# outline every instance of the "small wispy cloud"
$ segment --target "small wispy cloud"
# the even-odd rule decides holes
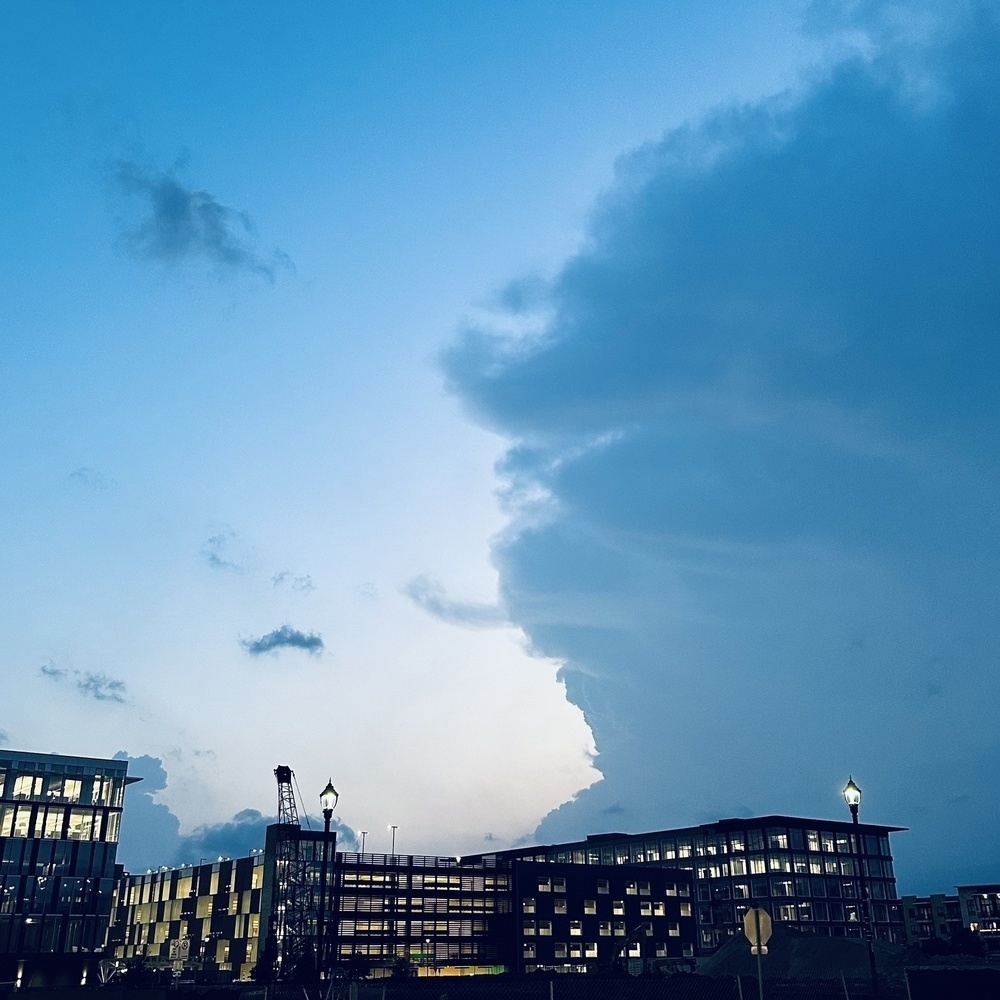
[[[104,491],[112,488],[115,484],[115,480],[106,476],[98,470],[85,466],[80,466],[68,474],[68,480],[78,486],[95,491]]]
[[[61,668],[51,660],[41,666],[39,673],[57,683],[72,683],[81,694],[94,700],[125,704],[127,691],[125,682],[102,673]]]
[[[473,602],[463,602],[449,598],[442,584],[427,574],[421,574],[413,579],[403,588],[403,592],[420,607],[441,621],[463,627],[475,629],[500,627],[508,623],[508,617],[498,605]]]
[[[285,586],[295,591],[303,593],[309,593],[317,588],[311,576],[307,574],[301,575],[295,575],[288,571],[282,571],[272,576],[272,585],[276,588]]]
[[[285,649],[300,649],[312,655],[319,655],[325,647],[322,637],[316,633],[305,633],[288,625],[284,625],[279,628],[259,637],[241,640],[240,644],[246,652],[253,656],[257,656]]]
[[[254,247],[255,233],[249,214],[224,205],[208,192],[187,187],[175,175],[123,160],[115,165],[115,178],[119,191],[142,201],[145,211],[142,220],[122,234],[122,243],[134,257],[170,265],[193,261],[207,261],[223,271],[233,272],[242,271],[273,282],[279,269],[294,270],[294,266],[286,254],[276,249],[269,257],[262,256]]]
[[[235,552],[237,536],[235,532],[227,531],[211,536],[206,542],[201,553],[205,561],[211,568],[239,573],[247,572],[247,566],[245,558]]]

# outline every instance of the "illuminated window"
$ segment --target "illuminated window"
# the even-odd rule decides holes
[[[730,862],[730,870],[732,875],[737,876],[747,875],[747,864],[745,858],[733,858]]]
[[[612,906],[612,911],[614,915],[624,915],[625,910],[624,907],[624,900],[614,900]]]
[[[545,877],[543,878],[539,878],[538,883],[538,888],[539,892],[551,892],[551,882],[550,878]]]
[[[637,895],[638,890],[637,887],[637,883],[633,881],[626,881],[626,895]]]
[[[568,948],[566,943],[558,942],[554,944],[554,957],[558,959],[561,958],[565,959],[567,956]]]
[[[522,905],[523,913],[535,913],[536,909],[535,898],[524,898]]]
[[[541,936],[551,936],[552,932],[552,922],[548,920],[540,920],[538,923],[538,934]]]
[[[676,883],[667,883],[665,886],[665,896],[677,896],[678,893]]]
[[[598,894],[609,894],[610,890],[609,885],[609,881],[604,879],[598,880],[597,889]]]
[[[567,903],[566,899],[556,899],[554,902],[553,912],[556,914],[567,914]]]
[[[599,921],[599,936],[611,936],[611,921]]]
[[[553,879],[553,891],[557,893],[566,893],[566,879],[564,878],[558,877]]]
[[[595,915],[597,911],[596,900],[589,899],[585,899],[583,903],[583,912],[587,915]]]
[[[614,936],[625,936],[626,934],[625,924],[621,921],[615,921],[613,924],[613,932]]]
[[[640,896],[649,896],[651,893],[650,883],[647,881],[639,881],[638,886]]]
[[[769,856],[769,865],[770,871],[789,872],[792,870],[790,858],[786,855],[775,855],[773,854]]]
[[[570,936],[582,936],[582,921],[574,919],[570,921]]]
[[[750,872],[753,874],[763,874],[766,870],[765,858],[762,856],[755,856],[750,858]]]
[[[742,833],[732,833],[730,836],[730,849],[734,852],[743,852],[746,848],[746,844],[744,836]]]
[[[691,904],[683,901],[680,905],[680,916],[685,917],[689,917],[692,915],[692,911]]]
[[[653,912],[654,916],[662,917],[665,916],[665,905],[662,901],[658,901],[653,903]]]
[[[771,850],[788,850],[789,846],[787,831],[782,828],[769,828],[767,832],[768,842],[768,848]]]
[[[523,958],[528,959],[534,959],[536,956],[536,948],[534,943],[525,943],[523,946]]]
[[[808,830],[806,832],[806,843],[808,851],[820,851],[820,841],[818,831]]]
[[[534,920],[524,920],[522,927],[522,934],[526,936],[533,936],[536,932],[536,925]]]
[[[588,958],[598,958],[598,947],[597,942],[587,942],[584,946],[584,955]]]

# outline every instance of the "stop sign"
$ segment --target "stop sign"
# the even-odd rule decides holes
[[[752,946],[751,954],[767,954],[766,944],[772,934],[772,927],[770,915],[763,908],[756,907],[748,909],[743,921],[745,934]]]

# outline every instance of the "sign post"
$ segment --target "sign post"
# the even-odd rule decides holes
[[[757,956],[757,965],[759,1000],[764,1000],[761,956],[767,953],[767,942],[772,934],[772,927],[770,915],[762,907],[752,907],[745,914],[743,923],[745,935],[751,944],[751,953]]]

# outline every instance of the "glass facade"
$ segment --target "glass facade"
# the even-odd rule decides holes
[[[125,785],[128,781],[126,761],[32,754],[0,750],[0,977],[21,984],[79,984],[91,971],[90,957],[103,949],[112,903],[116,849]]]
[[[859,824],[857,838],[852,823],[779,816],[725,820],[699,826],[641,834],[604,834],[589,837],[585,842],[502,852],[506,855],[559,864],[672,866],[693,872],[698,954],[708,954],[741,930],[743,916],[751,906],[764,906],[774,919],[794,926],[800,931],[828,936],[862,936],[860,876],[866,878],[873,930],[878,939],[902,943],[906,940],[902,909],[897,894],[889,836],[901,828]]]

